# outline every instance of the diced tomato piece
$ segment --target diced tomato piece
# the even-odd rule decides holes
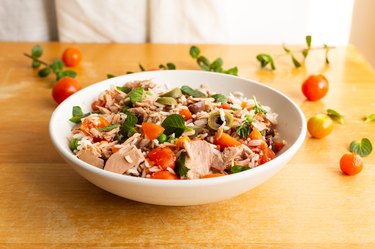
[[[162,134],[163,134],[164,130],[165,130],[162,126],[157,124],[144,122],[143,124],[142,122],[142,129],[145,134],[147,138],[151,140],[156,139]]]
[[[229,104],[222,104],[218,106],[218,108],[230,110],[228,109],[231,109],[231,105]]]
[[[98,116],[98,119],[100,120],[93,122],[95,121],[91,118],[86,118],[83,120],[81,125],[80,128],[86,135],[92,135],[90,131],[92,128],[96,128],[97,129],[105,127],[109,125],[110,124],[104,117],[100,116]]]
[[[154,179],[171,180],[177,180],[179,179],[178,176],[166,170],[161,171],[157,172],[156,172],[151,175],[151,178]]]
[[[183,118],[184,116],[184,120],[186,121],[192,119],[192,114],[189,109],[181,109],[179,112],[179,113]]]
[[[201,177],[202,178],[212,178],[216,177],[225,176],[224,174],[220,173],[210,173],[212,174],[208,174]]]
[[[252,132],[249,135],[249,137],[253,140],[264,140],[263,136],[262,135],[258,129],[254,128],[253,128]]]
[[[214,144],[219,146],[220,148],[220,150],[222,150],[227,147],[229,147],[241,145],[241,142],[240,142],[226,133],[222,133],[220,137],[218,133],[216,133],[214,137]]]
[[[268,146],[265,142],[263,142],[260,147],[261,147],[261,150],[262,154],[260,158],[260,164],[263,164],[275,158],[276,156],[275,152],[270,148]]]
[[[147,154],[148,159],[154,163],[154,165],[156,165],[160,167],[165,170],[169,167],[169,168],[174,169],[175,163],[175,156],[172,150],[168,147],[158,147],[154,149]]]
[[[175,143],[175,145],[179,148],[181,148],[183,146],[184,142],[185,141],[189,142],[191,141],[189,137],[185,136],[178,138]]]
[[[96,112],[97,111],[99,111],[99,108],[97,107],[104,107],[106,102],[104,101],[106,100],[99,99],[97,100],[95,100],[91,105],[92,110]]]

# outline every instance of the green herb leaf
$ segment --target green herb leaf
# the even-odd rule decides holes
[[[63,70],[64,69],[64,65],[62,61],[59,59],[55,59],[51,65],[50,66],[53,72],[55,73]]]
[[[222,71],[223,60],[221,58],[217,58],[212,64],[211,62],[210,69],[211,70],[215,72],[222,72],[223,70]]]
[[[105,131],[104,132],[113,130],[114,129],[120,126],[120,124],[110,124],[110,125],[103,127],[102,127],[97,130],[101,131]]]
[[[140,64],[139,63],[139,67],[141,71],[146,71],[146,69]]]
[[[306,39],[306,43],[308,48],[310,49],[311,47],[311,43],[312,39],[311,35],[307,35],[305,39]]]
[[[293,56],[295,55],[291,55],[292,61],[295,67],[297,68],[301,67],[301,63]]]
[[[171,63],[167,63],[166,65],[169,71],[170,70],[175,70],[176,68],[175,64]]]
[[[365,122],[367,123],[373,121],[375,121],[375,114],[371,114],[366,117],[365,118]]]
[[[79,144],[77,143],[82,139],[74,138],[70,141],[69,146],[72,151],[73,151],[77,149]]]
[[[188,127],[186,127],[184,118],[181,115],[177,114],[171,114],[162,122],[161,126],[165,129],[164,134],[166,134],[168,136],[174,133],[176,138],[180,137],[186,129]]]
[[[203,93],[197,90],[195,90],[188,86],[185,85],[181,87],[181,89],[182,93],[193,97],[196,98],[201,97],[205,97],[207,96]]]
[[[180,155],[179,159],[176,162],[174,170],[176,174],[177,175],[181,177],[181,176],[185,176],[188,172],[189,170],[189,168],[187,168],[185,164],[186,158],[186,152],[182,152]]]
[[[309,51],[309,50],[310,49],[303,49],[302,54],[305,59],[308,55]]]
[[[211,96],[211,97],[215,99],[214,101],[215,103],[219,103],[226,104],[227,102],[227,97],[225,95],[221,94],[215,94]]]
[[[284,43],[283,45],[283,48],[286,53],[290,53],[292,51],[286,47]]]
[[[115,75],[111,74],[107,74],[107,79],[108,79],[116,77]]]
[[[255,114],[262,112],[262,113],[266,114],[267,112],[257,101],[255,97],[256,96],[253,96],[254,104],[253,110],[255,111]]]
[[[260,62],[261,66],[261,68],[265,68],[268,65],[270,65],[271,69],[274,70],[276,69],[272,56],[268,54],[258,54],[256,57],[256,59]]]
[[[246,139],[249,137],[251,130],[250,126],[248,121],[246,121],[242,122],[236,129],[236,133],[241,137],[239,138]]]
[[[39,77],[47,77],[51,72],[51,71],[50,67],[46,67],[40,70],[39,71],[38,73]]]
[[[130,137],[137,132],[135,128],[136,123],[137,125],[138,119],[133,113],[127,112],[126,111],[127,117],[125,121],[121,126],[120,131],[121,134],[127,138]]]
[[[40,67],[41,63],[39,61],[35,60],[33,60],[32,63],[32,68],[36,68]]]
[[[325,62],[326,64],[330,64],[329,57],[328,59],[328,55],[330,48],[327,46],[329,45],[324,44],[325,54]]]
[[[202,70],[206,71],[210,71],[210,64],[209,60],[205,57],[203,56],[199,56],[197,59],[197,63],[200,67]]]
[[[234,76],[238,76],[238,68],[236,67],[232,67],[234,68],[231,68],[227,70],[224,71],[225,74],[234,75]]]
[[[198,57],[200,53],[200,52],[199,48],[195,46],[191,46],[190,51],[189,51],[192,58],[194,58],[194,59]]]
[[[33,47],[31,53],[32,57],[38,58],[42,56],[43,52],[43,51],[42,47],[38,44],[34,46]]]
[[[362,138],[362,140],[360,141],[352,141],[350,144],[349,148],[350,152],[356,153],[362,157],[368,156],[372,151],[372,145],[370,140],[366,138]]]
[[[80,123],[82,118],[84,117],[84,115],[80,106],[73,106],[72,111],[72,118],[71,118],[68,120],[74,123]]]
[[[234,165],[236,166],[232,166],[231,169],[231,174],[237,173],[248,170],[251,168],[248,166]]]
[[[127,94],[131,91],[131,88],[129,88],[125,86],[118,86],[115,88]]]
[[[142,87],[136,87],[134,88],[130,91],[128,95],[129,95],[130,101],[131,101],[133,105],[134,104],[138,102],[142,101],[144,94],[144,88]]]
[[[336,111],[332,109],[327,109],[327,115],[333,120],[339,123],[340,124],[344,124],[344,116]]]

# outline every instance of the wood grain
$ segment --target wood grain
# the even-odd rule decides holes
[[[373,70],[353,46],[337,48],[330,52],[331,66],[324,67],[324,52],[313,51],[302,69],[293,69],[291,61],[286,57],[279,58],[276,72],[260,70],[255,57],[257,53],[264,52],[275,54],[282,53],[281,46],[250,46],[200,45],[202,53],[212,60],[218,56],[223,58],[225,68],[238,66],[240,76],[256,80],[280,90],[294,100],[302,109],[307,117],[331,107],[345,115],[345,125],[336,124],[333,132],[326,139],[316,140],[307,136],[301,149],[282,171],[261,186],[233,199],[212,204],[189,207],[168,207],[148,205],[117,197],[94,186],[75,173],[59,156],[52,146],[48,134],[49,117],[56,106],[51,97],[52,78],[44,79],[38,78],[23,53],[30,51],[33,43],[0,43],[0,198],[0,248],[248,248],[375,248],[375,152],[365,158],[365,168],[359,175],[352,177],[341,175],[338,161],[351,141],[367,137],[375,144],[375,123],[364,123],[362,117],[375,112],[375,75]],[[161,63],[174,62],[179,69],[199,69],[189,55],[189,45],[143,44],[86,44],[42,43],[44,50],[43,60],[49,61],[60,56],[65,48],[73,45],[81,50],[84,56],[82,64],[75,69],[78,73],[78,80],[85,86],[105,79],[107,73],[118,75],[138,70],[138,63],[142,63],[146,68],[156,67]],[[305,101],[300,89],[302,81],[312,73],[324,73],[330,81],[330,91],[323,100],[316,102]]]

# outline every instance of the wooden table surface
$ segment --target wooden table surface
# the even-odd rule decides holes
[[[56,106],[51,96],[52,77],[45,79],[39,78],[30,66],[30,60],[23,56],[23,52],[29,52],[34,43],[0,43],[0,207],[0,248],[249,248],[375,248],[375,152],[364,159],[365,165],[361,174],[350,177],[343,175],[339,169],[339,161],[351,141],[367,137],[375,144],[375,122],[365,124],[362,117],[375,112],[375,72],[353,46],[333,49],[330,53],[331,66],[324,67],[324,51],[312,51],[303,68],[294,69],[288,57],[281,57],[277,62],[277,71],[260,70],[255,55],[261,52],[282,53],[281,46],[248,46],[200,45],[201,52],[209,58],[223,57],[225,68],[238,66],[240,76],[256,80],[280,90],[294,100],[303,110],[307,118],[316,113],[332,108],[345,115],[345,125],[336,124],[333,132],[326,138],[318,140],[307,137],[302,147],[294,158],[273,178],[251,191],[229,200],[206,205],[185,207],[167,207],[144,204],[118,197],[98,188],[81,177],[66,164],[53,147],[48,136],[48,124],[50,116]],[[118,75],[138,70],[138,63],[142,63],[146,68],[157,67],[160,63],[174,62],[179,69],[199,69],[189,55],[190,45],[113,44],[73,44],[83,52],[84,60],[76,69],[81,85],[86,86],[105,79],[107,73]],[[312,73],[324,73],[331,83],[329,93],[323,100],[315,102],[306,101],[300,90],[301,82]],[[43,59],[50,62],[61,55],[64,49],[73,45],[64,43],[40,43],[44,49]]]

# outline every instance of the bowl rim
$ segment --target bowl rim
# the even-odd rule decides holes
[[[136,184],[152,186],[169,186],[173,185],[175,187],[198,187],[227,183],[247,178],[251,175],[257,175],[272,168],[282,167],[280,165],[286,164],[297,151],[298,149],[304,142],[307,130],[306,120],[302,111],[295,102],[286,95],[278,90],[267,85],[254,80],[243,77],[219,73],[195,70],[162,70],[160,71],[150,71],[138,72],[119,76],[94,83],[86,87],[72,95],[58,105],[51,115],[49,125],[49,136],[54,146],[59,153],[71,162],[95,174],[103,175],[105,177],[112,178],[121,181],[125,181]],[[158,179],[151,179],[124,175],[108,171],[98,168],[79,159],[69,150],[63,148],[55,134],[55,129],[54,125],[57,121],[57,117],[68,101],[78,95],[84,94],[84,92],[95,88],[99,85],[111,85],[108,83],[116,84],[112,81],[130,78],[158,74],[177,74],[180,73],[188,73],[204,75],[219,75],[224,78],[240,79],[249,83],[254,84],[272,91],[286,99],[295,109],[301,121],[300,133],[294,143],[286,150],[281,155],[262,165],[262,167],[256,167],[250,170],[220,177],[209,178],[189,180],[179,180],[169,181]],[[288,161],[284,159],[288,157]]]

